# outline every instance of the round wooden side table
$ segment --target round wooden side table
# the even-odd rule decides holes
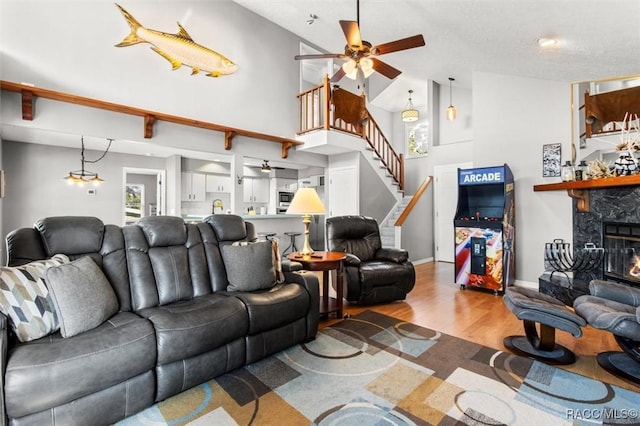
[[[335,311],[337,318],[343,318],[343,261],[346,257],[346,254],[342,252],[321,251],[317,251],[310,255],[301,256],[298,252],[289,254],[288,258],[292,261],[298,262],[302,264],[304,270],[313,271],[323,271],[323,290],[320,302],[320,315],[329,315]],[[329,272],[336,269],[336,288],[337,298],[329,297]]]

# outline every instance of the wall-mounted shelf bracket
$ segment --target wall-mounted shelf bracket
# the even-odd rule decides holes
[[[590,212],[590,191],[586,189],[567,189],[567,192],[570,197],[575,199],[577,203],[576,207],[579,212],[588,213]]]
[[[149,139],[153,137],[153,127],[156,121],[156,119],[154,115],[150,114],[146,114],[144,117],[144,138],[145,138]]]
[[[34,96],[32,91],[26,90],[21,91],[22,105],[22,116],[23,120],[32,121],[34,116]]]
[[[231,150],[232,148],[232,141],[237,132],[232,131],[225,131],[224,134],[225,134],[224,147],[225,150]]]

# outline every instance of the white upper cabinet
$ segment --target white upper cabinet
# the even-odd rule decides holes
[[[223,175],[207,174],[206,177],[206,192],[215,192],[228,193],[232,192],[232,184],[231,177]]]

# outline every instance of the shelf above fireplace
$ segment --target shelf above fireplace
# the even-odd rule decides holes
[[[577,200],[577,210],[581,212],[590,212],[589,199],[590,189],[596,189],[627,186],[640,186],[640,175],[633,175],[631,176],[625,176],[577,181],[563,182],[547,184],[542,184],[534,185],[533,189],[535,192],[542,191],[546,191],[567,190],[568,195]]]

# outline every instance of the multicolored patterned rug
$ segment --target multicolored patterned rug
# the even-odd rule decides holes
[[[551,425],[640,424],[640,394],[588,378],[535,361],[486,347],[373,312],[368,311],[323,329],[313,342],[293,347],[278,354],[177,395],[119,423],[123,425],[379,425],[399,425]]]

